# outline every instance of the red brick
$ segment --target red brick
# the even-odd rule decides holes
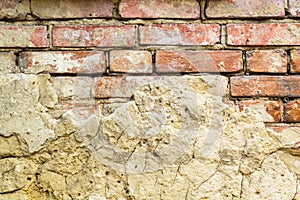
[[[146,51],[123,50],[122,50],[116,50],[110,52],[110,71],[113,72],[137,73],[151,73],[152,71],[152,56],[150,52]]]
[[[285,122],[300,122],[300,100],[295,100],[290,102],[289,102],[285,104],[284,109],[284,114],[283,118]]]
[[[238,102],[238,105],[241,111],[245,109],[245,107],[258,106],[262,106],[264,107],[266,112],[271,115],[273,119],[271,120],[267,119],[263,119],[266,120],[263,122],[280,122],[281,118],[281,114],[282,104],[280,101],[259,100],[246,100]]]
[[[175,0],[154,0],[150,1],[130,0],[122,0],[119,7],[120,15],[125,18],[200,18],[200,8],[199,3],[195,0],[173,1]]]
[[[228,33],[227,44],[230,45],[245,45],[249,46],[258,45],[300,45],[300,23],[292,23],[286,24],[288,23],[277,24],[274,23],[270,24],[231,24],[227,25],[227,35]]]
[[[247,62],[247,69],[251,72],[258,72],[277,73],[285,73],[287,70],[287,65],[288,61],[287,59],[287,55],[285,51],[279,50],[257,50],[253,51],[248,51],[246,56]]]
[[[156,59],[157,65],[157,72],[235,72],[239,71],[243,69],[242,52],[240,51],[158,51]]]
[[[0,3],[0,19],[19,19],[23,20],[27,17],[25,16],[30,13],[30,4],[29,0],[1,0]]]
[[[16,62],[16,57],[13,53],[9,52],[1,52],[0,55],[0,73],[5,73],[16,72],[20,71],[17,69]]]
[[[140,34],[140,44],[145,45],[147,44],[152,45],[213,45],[220,41],[220,26],[213,24],[154,24],[150,25],[146,25],[139,28]]]
[[[292,16],[300,16],[300,4],[299,0],[289,0],[289,11]]]
[[[286,97],[284,96],[293,97],[300,97],[300,76],[240,76],[238,77],[230,77],[231,95],[234,96],[260,96],[281,97]]]
[[[291,64],[290,71],[293,73],[299,73],[300,71],[300,50],[292,50],[291,53]]]
[[[285,5],[284,0],[253,0],[249,1],[241,0],[208,0],[206,14],[208,18],[239,18],[260,17],[281,16],[285,16],[285,9],[284,11]]]
[[[46,26],[0,26],[0,47],[49,47],[49,43],[47,37],[47,30]]]
[[[97,98],[101,98],[120,97],[128,97],[126,98],[132,97],[132,95],[134,91],[137,87],[141,85],[151,78],[152,77],[147,77],[119,76],[111,76],[109,77],[103,77],[95,78],[94,82],[95,84],[94,92],[94,96]]]
[[[134,25],[122,25],[118,26],[54,26],[53,31],[53,46],[70,47],[102,47],[123,46],[128,47],[135,46],[136,40],[136,33]]]
[[[108,0],[89,0],[88,2],[84,0],[68,1],[70,0],[58,0],[54,1],[42,0],[31,0],[31,7],[33,14],[40,18],[46,19],[59,18],[84,18],[107,17],[112,17],[113,5],[112,1]]]
[[[46,52],[25,52],[20,54],[20,65],[22,69],[23,69],[25,73],[39,73],[43,72],[50,73],[103,73],[105,70],[105,57],[104,52],[100,51],[48,51]]]

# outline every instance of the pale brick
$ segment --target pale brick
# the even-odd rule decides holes
[[[177,0],[154,0],[150,1],[130,0],[122,0],[120,4],[119,11],[120,9],[120,15],[125,18],[184,18],[182,19],[191,18],[200,18],[200,8],[199,3],[195,0],[183,0],[185,1]]]
[[[118,26],[53,26],[53,46],[70,47],[105,47],[120,46],[131,47],[135,45],[137,39],[135,31],[135,25],[122,25]]]
[[[152,71],[152,56],[150,52],[146,51],[123,50],[116,50],[110,52],[110,71],[112,72],[116,72],[137,73],[151,73]]]
[[[47,30],[46,26],[0,26],[0,47],[48,47],[49,43],[47,37]]]
[[[26,73],[42,73],[40,72],[49,73],[103,73],[105,70],[105,57],[104,52],[100,51],[49,51],[45,52],[25,52],[20,54],[20,65],[22,69]]]
[[[244,101],[239,101],[238,104],[240,111],[244,110],[246,107],[257,106],[262,106],[264,107],[266,112],[272,117],[272,119],[268,119],[266,118],[265,117],[264,122],[280,122],[281,118],[282,103],[279,101],[261,100],[242,100]]]
[[[33,14],[40,18],[46,19],[59,18],[87,18],[112,17],[113,3],[109,0],[89,0],[88,2],[84,0],[68,1],[70,0],[57,0],[53,1],[41,0],[31,0],[31,6]]]
[[[51,83],[60,101],[61,100],[82,99],[89,99],[91,98],[93,82],[93,78],[89,77],[82,77],[76,76],[78,77],[51,77]]]
[[[245,45],[249,46],[258,45],[300,45],[300,23],[280,23],[276,24],[272,23],[270,24],[231,24],[227,25],[227,45]]]
[[[26,18],[26,15],[30,13],[30,4],[29,0],[1,0],[0,3],[0,19],[22,19],[22,20]]]
[[[9,52],[1,52],[0,55],[0,73],[7,73],[14,72],[18,72],[19,70],[16,65],[16,57],[13,53]]]
[[[139,28],[140,36],[140,44],[145,45],[213,45],[220,41],[220,26],[215,24],[154,24],[150,25],[146,25]]]
[[[289,0],[289,11],[292,16],[298,16],[299,18],[300,14],[300,1],[298,0]]]
[[[285,4],[284,0],[250,0],[246,1],[242,0],[208,0],[207,4],[206,15],[210,18],[237,18],[262,17],[266,17],[285,16]]]

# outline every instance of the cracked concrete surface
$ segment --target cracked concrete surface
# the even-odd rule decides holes
[[[220,76],[188,76],[153,79],[140,85],[133,93],[131,99],[100,100],[90,99],[97,108],[88,114],[78,116],[78,100],[64,99],[71,104],[76,104],[76,108],[62,109],[59,100],[61,90],[69,91],[74,90],[74,85],[67,85],[62,88],[55,88],[48,75],[1,75],[0,88],[0,146],[0,199],[40,199],[88,199],[92,200],[107,199],[299,199],[300,179],[300,149],[294,144],[300,140],[300,128],[287,128],[280,133],[266,127],[262,120],[270,116],[253,107],[246,108],[242,111],[226,101],[227,78]]]

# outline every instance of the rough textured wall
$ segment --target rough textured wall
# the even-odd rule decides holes
[[[52,0],[0,0],[0,200],[57,200],[86,199],[93,200],[116,199],[163,199],[167,200],[180,199],[273,199],[293,200],[300,199],[300,66],[300,5],[297,0],[135,0]]]

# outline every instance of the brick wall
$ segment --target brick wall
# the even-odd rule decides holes
[[[1,0],[0,5],[0,72],[2,76],[15,75],[50,75],[48,79],[56,91],[59,99],[52,104],[44,103],[56,120],[65,111],[78,107],[93,111],[102,100],[130,98],[139,78],[149,78],[190,75],[197,76],[207,73],[227,77],[228,83],[224,103],[238,107],[241,112],[247,107],[254,105],[264,106],[265,111],[273,118],[264,118],[265,125],[279,132],[292,127],[299,127],[300,119],[300,3],[296,0],[254,0],[250,1],[234,0],[154,0],[150,1],[132,0],[101,0],[77,1],[59,0],[55,1],[37,0]],[[76,83],[85,88],[78,100],[74,103],[75,93],[68,88]],[[93,98],[93,106],[86,102]],[[128,79],[123,77],[133,77]]]
[[[239,105],[261,103],[266,106],[267,111],[272,114],[276,123],[293,123],[300,122],[300,109],[298,104],[300,95],[300,78],[298,74],[300,70],[300,51],[298,47],[300,43],[300,26],[297,21],[300,11],[300,5],[295,1],[276,0],[266,1],[195,1],[191,0],[179,1],[119,1],[112,2],[107,0],[95,1],[90,1],[87,7],[85,1],[49,3],[45,1],[19,1],[8,0],[0,2],[2,8],[0,15],[2,22],[0,26],[0,35],[1,61],[9,63],[0,71],[19,73],[49,73],[57,76],[66,77],[73,74],[105,74],[105,76],[128,74],[133,75],[143,74],[148,76],[178,73],[219,73],[230,78],[227,98]],[[90,57],[94,57],[93,63],[87,67],[80,64]],[[107,77],[105,81],[113,81]],[[112,82],[111,86],[116,87]]]

